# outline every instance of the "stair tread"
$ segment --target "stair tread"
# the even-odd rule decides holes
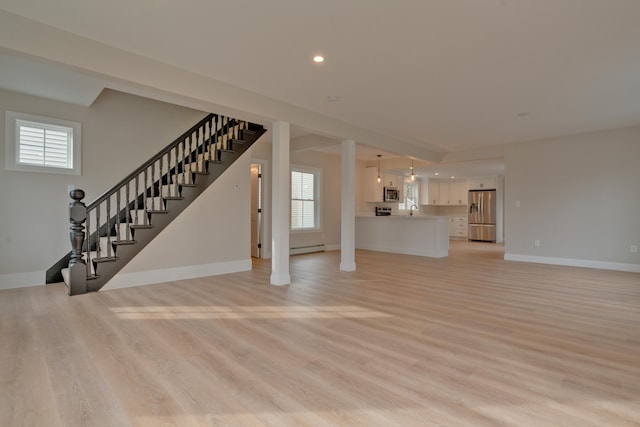
[[[116,256],[106,257],[108,256],[100,256],[102,257],[92,258],[92,262],[99,263],[110,262],[114,262],[118,260],[118,257]]]
[[[136,243],[136,240],[130,240],[123,239],[119,240],[115,240],[112,242],[116,245],[132,245]]]

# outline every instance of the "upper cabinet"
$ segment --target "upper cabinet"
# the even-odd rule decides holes
[[[436,181],[428,179],[421,179],[420,184],[420,204],[425,205],[438,205],[440,202],[440,183]]]
[[[382,176],[382,186],[385,187],[402,187],[403,182],[402,177],[398,177],[397,175],[386,173],[381,172]]]
[[[442,181],[431,179],[422,179],[421,184],[420,196],[421,204],[426,205],[467,205],[467,200],[468,185],[467,181]]]
[[[438,204],[441,205],[449,205],[450,203],[450,183],[448,182],[439,182],[439,200]]]
[[[469,181],[469,190],[479,190],[492,189],[496,189],[496,177],[487,177],[485,178],[474,178]]]
[[[454,181],[450,183],[450,204],[455,205],[466,205],[468,198],[468,185],[467,181]]]

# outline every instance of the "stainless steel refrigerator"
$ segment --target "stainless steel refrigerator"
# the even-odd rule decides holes
[[[479,241],[496,242],[496,190],[470,190],[468,200],[469,213],[468,220],[469,240]]]

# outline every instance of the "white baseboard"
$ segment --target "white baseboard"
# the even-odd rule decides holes
[[[341,250],[341,244],[339,243],[335,244],[329,244],[325,245],[325,251],[332,251]]]
[[[250,258],[246,260],[241,260],[208,264],[154,270],[131,273],[119,273],[101,289],[103,290],[123,288],[177,280],[189,279],[237,272],[248,271],[252,269],[252,263]],[[46,271],[32,272],[0,275],[0,290],[37,286],[41,286],[45,285]]]
[[[0,290],[19,288],[45,285],[46,279],[46,271],[39,271],[33,272],[5,274],[0,275]]]
[[[117,273],[101,290],[108,290],[159,283],[170,281],[190,279],[223,274],[227,274],[251,270],[253,265],[250,258],[245,260],[241,260],[215,263],[153,270],[130,273]]]
[[[640,264],[634,264],[610,262],[563,258],[512,254],[505,253],[504,260],[546,264],[557,265],[589,268],[611,270],[630,272],[640,273]]]

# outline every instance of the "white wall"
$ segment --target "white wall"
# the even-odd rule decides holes
[[[110,289],[126,286],[155,283],[173,280],[250,270],[251,266],[250,241],[250,156],[243,155],[180,215],[109,282],[103,289]]]
[[[292,165],[312,167],[322,170],[322,203],[322,210],[321,214],[322,222],[322,231],[306,233],[302,232],[295,232],[290,234],[290,247],[296,247],[324,243],[328,249],[339,249],[341,237],[341,157],[314,151],[292,151],[290,161]],[[271,157],[271,144],[266,142],[270,139],[265,134],[264,141],[257,142],[252,148],[252,158],[266,160],[270,167]],[[359,191],[360,180],[359,171],[363,163],[356,166],[356,194],[361,197],[361,191]],[[316,138],[313,134],[304,137],[307,142]],[[270,233],[270,224],[264,224],[266,234]],[[270,197],[266,190],[265,197]],[[317,137],[323,141],[327,138]],[[267,236],[264,241],[269,241]]]
[[[506,258],[511,259],[640,271],[640,253],[630,253],[630,245],[640,245],[640,126],[509,145],[506,150],[505,207]],[[534,240],[540,240],[540,247],[534,247]]]
[[[71,184],[86,191],[85,203],[90,202],[205,116],[204,112],[108,90],[104,91],[90,108],[85,108],[7,91],[0,90],[0,115],[9,110],[82,122],[83,176],[30,173],[0,170],[0,288],[43,284],[45,271],[70,250],[67,185]],[[230,220],[219,238],[208,237],[206,254],[198,255],[200,251],[197,246],[191,250],[185,249],[188,239],[198,240],[192,228],[209,219],[207,214],[189,209],[183,214],[189,221],[188,227],[169,232],[169,240],[161,235],[156,243],[149,245],[140,259],[126,267],[128,272],[138,272],[160,268],[212,263],[214,258],[224,260],[246,260],[249,244],[244,243],[249,233],[240,224],[245,216],[248,228],[248,205],[249,166],[219,180],[224,183],[228,178],[240,184],[239,191],[230,194],[227,187],[222,196],[232,202],[214,202],[215,197],[210,190],[195,203],[213,208],[211,215],[216,221],[224,217]],[[161,255],[159,246],[164,242],[175,242],[175,251]],[[4,165],[4,118],[0,123],[0,134],[3,144],[0,150],[0,165]],[[185,219],[179,219],[176,224],[185,223]],[[231,233],[235,236],[232,240],[227,233]]]
[[[330,249],[339,249],[341,238],[341,157],[317,152],[305,151],[303,152],[291,152],[291,164],[296,166],[316,168],[322,170],[321,194],[321,214],[322,230],[318,232],[293,232],[290,237],[291,248],[307,246],[324,243]]]

